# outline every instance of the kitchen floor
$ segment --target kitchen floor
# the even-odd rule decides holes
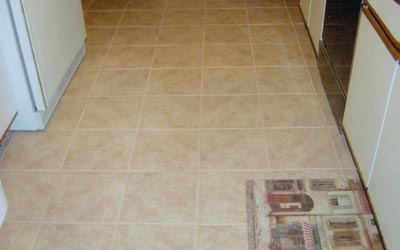
[[[321,85],[311,44],[308,38],[296,0],[84,0],[83,4],[88,37],[87,54],[60,102],[46,130],[42,132],[16,132],[0,164],[0,177],[10,204],[5,224],[0,228],[0,249],[70,250],[187,249],[206,250],[247,249],[246,202],[245,181],[249,179],[288,178],[358,178],[348,149],[339,134]]]

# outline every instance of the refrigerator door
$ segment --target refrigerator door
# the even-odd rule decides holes
[[[33,95],[43,95],[47,106],[52,102],[63,78],[81,47],[86,35],[84,25],[82,8],[80,0],[16,0],[21,1],[33,53],[36,66],[40,81],[41,89],[37,90]]]

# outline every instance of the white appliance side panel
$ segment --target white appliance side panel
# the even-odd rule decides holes
[[[86,35],[84,25],[82,8],[80,0],[22,0],[26,20],[31,40],[33,50],[39,74],[42,87],[47,104],[49,104],[59,85],[62,79],[69,68],[75,56],[81,47]]]
[[[9,85],[8,78],[5,71],[3,67],[0,67],[0,139],[1,139],[7,128],[8,128],[16,113],[16,106],[14,100],[13,94],[10,86]],[[1,53],[0,55],[0,65],[5,65],[5,61]]]
[[[397,41],[400,41],[400,4],[398,4],[393,0],[371,0],[373,1],[369,1],[369,2],[374,9],[385,24]]]
[[[300,8],[303,14],[307,27],[310,25],[310,13],[312,0],[300,0],[299,3]]]
[[[361,16],[359,29],[356,43],[347,101],[344,116],[343,124],[357,161],[364,180],[368,186],[370,176],[375,159],[377,147],[380,138],[384,115],[385,115],[389,94],[392,84],[392,79],[397,64],[363,13]]]
[[[315,49],[316,49],[317,53],[319,53],[319,43],[321,39],[322,41],[322,33],[323,29],[324,19],[326,0],[320,0],[316,1],[312,1],[311,8],[309,29],[313,44]]]
[[[400,172],[400,156],[399,152],[400,146],[400,75],[400,69],[398,68],[397,78],[395,81],[390,102],[387,113],[385,124],[383,128],[382,137],[375,165],[375,168],[368,191],[373,202],[375,211],[377,215],[385,241],[389,250],[400,249],[400,242],[399,238],[400,226],[400,217],[397,215],[400,210],[400,198],[399,200],[400,186],[399,180]]]

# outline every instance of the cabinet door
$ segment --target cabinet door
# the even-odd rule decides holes
[[[12,121],[16,112],[16,107],[14,102],[13,95],[9,86],[7,76],[4,71],[3,67],[0,67],[0,141],[3,136],[6,130]],[[0,65],[4,65],[5,62],[0,53]]]
[[[389,250],[400,249],[400,241],[398,237],[400,230],[400,218],[397,213],[400,211],[400,201],[399,197],[400,189],[400,185],[398,180],[400,175],[400,156],[399,152],[400,146],[400,69],[398,69],[397,79],[395,81],[382,133],[381,141],[376,159],[374,172],[371,178],[371,182],[368,191],[378,218],[385,241]]]
[[[347,100],[344,116],[343,125],[366,185],[368,186],[376,155],[377,145],[380,137],[389,94],[393,79],[392,79],[397,65],[393,58],[365,16],[362,14],[356,43],[352,69]]]

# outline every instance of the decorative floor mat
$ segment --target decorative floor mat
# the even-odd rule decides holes
[[[322,179],[294,179],[290,180],[279,179],[275,180],[251,180],[246,183],[249,238],[249,250],[331,250],[335,249],[346,250],[379,250],[383,249],[377,228],[364,190],[358,180]]]

